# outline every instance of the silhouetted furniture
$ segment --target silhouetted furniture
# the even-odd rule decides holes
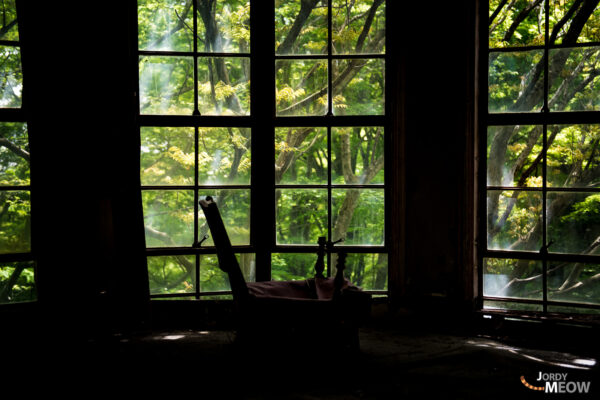
[[[328,348],[334,347],[357,350],[359,346],[358,327],[370,314],[371,296],[352,284],[343,277],[346,255],[343,251],[338,253],[337,272],[335,278],[327,278],[323,275],[325,253],[332,250],[334,242],[325,242],[325,238],[319,238],[319,246],[314,278],[304,280],[282,281],[246,282],[234,253],[216,203],[210,196],[200,202],[212,235],[221,269],[228,274],[237,315],[237,339],[242,342],[262,342],[297,345],[309,343],[316,345],[327,343]]]

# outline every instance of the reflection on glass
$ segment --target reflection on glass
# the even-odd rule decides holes
[[[14,122],[0,122],[0,186],[5,186],[9,185],[14,186],[25,185],[29,185],[30,169],[30,164],[29,145],[27,127],[26,123]]]
[[[277,115],[282,116],[313,115],[322,115],[326,113],[328,100],[327,93],[328,88],[327,81],[327,62],[323,60],[280,60],[276,62],[276,101]]]
[[[517,46],[544,45],[545,21],[543,6],[544,2],[540,1],[529,2],[527,1],[514,1],[508,2],[500,0],[491,0],[489,3],[489,48],[496,48]]]
[[[535,311],[539,312],[543,311],[543,306],[540,304],[534,304],[513,302],[495,301],[485,300],[483,303],[483,308],[489,310],[503,310],[526,311]]]
[[[215,1],[197,1],[196,4],[198,12],[198,50],[206,52],[246,53],[250,51],[250,0],[217,0]]]
[[[276,191],[276,235],[278,244],[316,244],[319,236],[327,236],[327,189],[280,189]]]
[[[155,256],[147,257],[148,269],[148,275],[151,295],[157,294],[178,293],[194,293],[196,284],[195,269],[195,256],[191,255],[178,255],[176,256]]]
[[[0,46],[0,108],[16,108],[21,107],[22,97],[23,81],[21,65],[20,48],[12,46]]]
[[[276,2],[275,11],[275,48],[276,54],[325,54],[327,51],[327,37],[328,33],[327,24],[327,0],[313,0],[309,1],[293,0],[281,0]]]
[[[357,2],[349,2],[345,0],[332,0],[333,48],[334,52],[340,54],[381,53],[385,52],[385,9],[386,5],[384,0],[372,0]]]
[[[347,256],[344,273],[344,277],[350,280],[351,283],[365,290],[387,290],[388,286],[388,258],[386,253],[352,253]]]
[[[195,163],[194,144],[194,129],[186,127],[181,128],[161,127],[140,127],[141,145],[140,162],[141,184],[146,185],[194,185],[194,167]]]
[[[543,165],[541,156],[543,141],[543,128],[540,124],[536,126],[530,125],[511,126],[489,126],[487,133],[487,185],[492,186],[543,187],[542,169]]]
[[[326,184],[328,179],[327,134],[327,129],[315,127],[291,128],[275,128],[275,180],[276,184]]]
[[[199,110],[202,115],[245,115],[249,114],[250,100],[250,59],[241,57],[231,58],[221,58],[210,57],[198,59],[198,80]]]
[[[271,253],[271,274],[272,280],[280,281],[308,279],[314,277],[315,273],[314,267],[317,260],[316,250],[315,253]],[[327,265],[327,257],[325,257],[324,261]],[[316,241],[313,245],[317,245]],[[325,264],[325,272],[327,271]]]
[[[385,217],[384,208],[384,189],[332,189],[332,208],[333,216],[332,220],[333,228],[332,239],[337,240],[341,238],[345,238],[343,245],[384,245],[384,224]]]
[[[543,295],[542,262],[533,260],[489,258],[484,259],[483,278],[483,296],[528,299],[542,299]]]
[[[384,115],[384,110],[385,83],[384,66],[384,59],[352,59],[350,60],[334,60],[333,75],[333,111],[335,115]]]
[[[193,58],[186,57],[140,56],[139,70],[140,114],[173,114],[177,115],[186,114],[191,115],[194,107],[194,87]]]
[[[218,206],[223,222],[232,245],[250,245],[250,189],[201,189],[198,194],[200,199],[206,196],[211,196]],[[202,245],[203,247],[210,246],[215,246],[203,212],[200,209],[198,223],[199,239],[208,233],[209,237]]]
[[[142,197],[146,243],[147,247],[161,247],[192,246],[194,239],[194,195],[192,190],[146,190],[142,192]]]
[[[30,191],[18,191],[8,190],[6,191],[0,191],[0,203],[1,207],[0,218],[0,254],[27,252],[31,250],[30,246],[31,234],[31,220]]]
[[[556,44],[561,44],[563,41],[575,19],[582,10],[579,8],[580,2],[571,0],[550,0],[550,25],[551,38],[556,38],[550,42]],[[595,42],[600,40],[600,31],[598,27],[600,24],[600,8],[597,7],[586,20],[577,38],[577,43]]]
[[[35,280],[34,264],[31,260],[24,262],[5,262],[0,264],[0,304],[24,302],[33,301],[37,300],[37,294]]]
[[[384,184],[384,127],[332,127],[332,167],[331,176],[333,184]]]
[[[198,128],[199,133],[198,166],[198,181],[200,185],[215,185],[246,184],[250,183],[251,162],[250,145],[250,140],[251,128]]]
[[[193,47],[193,22],[192,1],[178,0],[138,0],[138,49],[143,50],[178,51],[192,51]]]
[[[581,263],[554,262],[549,264],[548,273],[548,286],[549,288],[548,299],[552,301],[560,301],[576,303],[600,304],[600,292],[598,292],[595,282],[600,274],[599,264]]]
[[[541,62],[543,55],[543,50],[530,50],[532,51],[494,53],[490,53],[489,59],[488,82],[488,106],[489,112],[504,112],[509,111],[514,112],[535,111],[542,107],[543,99],[543,67]]]
[[[487,220],[488,238],[487,243],[489,249],[510,250],[539,251],[542,244],[542,226],[541,222],[542,200],[542,193],[535,191],[506,191],[488,190],[487,203]]]
[[[19,40],[18,29],[18,25],[16,7],[15,0],[4,0],[0,9],[0,40]]]
[[[549,67],[554,74],[550,74],[551,79],[549,91],[549,106],[552,111],[575,111],[600,110],[599,92],[597,87],[598,75],[596,71],[600,66],[600,49],[597,47],[567,48],[550,50]]]
[[[597,244],[593,245],[600,237],[600,193],[584,192],[570,192],[564,193],[548,192],[547,199],[548,229],[547,227],[548,242],[554,242],[548,251],[557,252],[587,254],[594,254]]]

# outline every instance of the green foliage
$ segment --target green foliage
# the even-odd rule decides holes
[[[29,153],[29,143],[27,131],[27,126],[25,123],[9,122],[0,122],[0,185],[20,186],[29,184],[30,170],[27,156]],[[7,147],[11,145],[15,147]],[[21,150],[20,154],[17,150]]]
[[[0,264],[0,304],[32,301],[36,300],[37,296],[33,263],[31,262],[13,262]]]

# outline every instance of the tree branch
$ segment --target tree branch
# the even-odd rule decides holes
[[[0,146],[4,146],[18,156],[24,159],[29,162],[30,160],[30,153],[25,150],[21,148],[7,139],[2,137],[0,137]]]

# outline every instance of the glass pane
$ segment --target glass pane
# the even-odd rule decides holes
[[[483,303],[483,308],[490,310],[503,310],[526,311],[535,311],[539,312],[543,311],[543,306],[540,304],[533,304],[513,302],[493,301],[485,300]]]
[[[226,291],[230,291],[231,289],[227,273],[223,272],[219,267],[217,255],[200,255],[200,291],[203,292]],[[243,274],[246,282],[255,282],[255,255],[251,253],[243,253],[241,254],[235,254]]]
[[[335,115],[384,115],[385,80],[383,59],[354,59],[350,60],[333,60],[333,111]]]
[[[600,193],[580,193],[574,192],[562,193],[550,192],[547,196],[548,229],[547,227],[548,242],[555,242],[549,247],[549,252],[558,252],[592,254],[599,243],[595,243],[600,237]]]
[[[352,254],[348,254],[346,261],[346,268],[343,275],[353,284],[360,287],[365,290],[387,290],[388,286],[388,258],[386,253],[356,253]]]
[[[308,127],[304,128],[286,128],[275,128],[275,184],[327,184],[328,178],[327,135],[327,128]]]
[[[600,276],[600,267],[598,264],[580,263],[550,263],[548,270],[548,286],[549,288],[548,299],[552,301],[561,301],[577,303],[600,304],[600,292],[598,289],[597,281]]]
[[[346,0],[332,0],[332,12],[333,51],[340,54],[383,53],[385,50],[385,1],[381,0],[356,1],[350,2]]]
[[[488,106],[489,112],[514,112],[535,111],[540,109],[543,103],[543,67],[542,62],[543,50],[533,50],[532,51],[497,53],[490,53],[489,60],[489,74],[488,79],[489,91]]]
[[[9,262],[0,264],[0,304],[33,301],[37,300],[37,295],[35,281],[34,263],[30,261],[26,262]]]
[[[487,198],[487,221],[488,237],[487,241],[489,249],[510,250],[539,251],[542,244],[542,225],[541,221],[542,203],[542,193],[527,191],[501,191],[489,190]]]
[[[488,258],[484,259],[483,282],[483,291],[485,296],[531,299],[543,299],[543,293],[542,264],[540,261],[530,260]]]
[[[314,267],[317,260],[316,250],[315,253],[272,253],[271,258],[271,274],[272,280],[282,281],[291,280],[300,280],[314,277],[315,273]],[[324,257],[325,269],[324,274],[327,270],[327,257]]]
[[[187,0],[138,0],[138,49],[143,50],[178,51],[193,51],[193,22],[192,1]]]
[[[332,165],[331,178],[333,184],[384,184],[384,127],[333,127],[332,132]]]
[[[333,229],[332,238],[334,241],[344,237],[343,245],[384,245],[384,222],[385,218],[384,201],[384,189],[332,189],[332,210],[333,214],[332,219]]]
[[[201,189],[199,192],[199,198],[203,198],[206,196],[211,196],[217,204],[226,230],[232,245],[250,245],[250,189]],[[203,247],[208,246],[214,246],[210,231],[205,219],[204,213],[200,209],[199,214],[199,241],[206,235],[210,236],[202,245]]]
[[[195,256],[191,255],[179,255],[175,256],[165,256],[147,257],[149,282],[150,286],[150,294],[183,293],[194,293],[196,284],[195,270]]]
[[[198,80],[199,110],[202,115],[248,115],[250,107],[250,58],[211,58],[202,58],[198,60]]]
[[[178,115],[185,114],[191,115],[194,107],[194,63],[191,57],[142,56],[140,60],[139,68],[140,114],[174,114]]]
[[[20,55],[20,48],[11,46],[0,46],[0,108],[16,108],[21,107],[23,82]]]
[[[12,122],[0,122],[0,186],[7,185],[29,185],[30,181],[30,162],[29,145],[27,127],[26,123]]]
[[[550,8],[551,12],[550,19],[550,35],[551,39],[550,43],[561,44],[571,30],[579,29],[581,23],[572,24],[576,18],[585,23],[578,36],[576,41],[579,43],[600,41],[600,7],[596,6],[592,13],[588,16],[586,8],[579,8],[580,2],[573,0],[550,0],[551,5]],[[581,19],[585,11],[586,19]],[[569,43],[573,43],[573,39],[569,39]],[[573,9],[569,15],[569,11]]]
[[[550,74],[551,82],[549,90],[549,106],[552,111],[577,111],[600,110],[599,90],[597,86],[599,61],[600,48],[596,47],[575,49],[567,48],[550,50]]]
[[[30,191],[0,191],[0,254],[26,252],[30,251],[31,223]]]
[[[17,16],[16,9],[15,0],[4,0],[2,3],[2,7],[0,7],[0,40],[19,40],[18,29]]]
[[[194,128],[148,127],[141,127],[140,131],[141,137],[141,143],[140,172],[142,185],[194,185],[194,167],[195,163],[194,142]]]
[[[250,140],[251,128],[199,128],[199,152],[198,179],[200,185],[218,185],[241,184],[250,184],[250,179],[251,167]]]
[[[324,60],[280,60],[276,62],[276,92],[277,116],[313,115],[322,115],[326,113],[327,109],[327,92],[328,88],[327,79],[327,62]]]
[[[547,309],[548,313],[558,313],[581,314],[600,314],[600,309],[579,307],[565,306],[560,306],[548,305]]]
[[[543,165],[541,155],[543,143],[543,126],[516,125],[518,126],[489,126],[487,132],[487,186],[543,187]]]
[[[544,45],[545,20],[543,7],[544,1],[512,1],[508,2],[500,0],[491,0],[489,3],[489,48],[496,48],[517,46]]]
[[[328,34],[327,21],[327,0],[312,0],[308,1],[296,0],[277,0],[275,7],[275,48],[276,54],[327,54],[327,38]]]
[[[549,187],[598,187],[600,183],[600,154],[598,150],[600,139],[600,125],[565,125],[548,127],[547,178]]]
[[[212,1],[197,1],[198,17],[198,50],[206,52],[246,53],[250,51],[250,2],[247,0],[214,0]]]
[[[147,247],[159,247],[192,246],[194,239],[194,195],[192,190],[148,190],[142,192],[142,196],[146,242]]]
[[[327,208],[327,189],[278,189],[276,193],[276,235],[278,244],[307,244],[316,245],[319,236],[327,236],[328,227]]]

